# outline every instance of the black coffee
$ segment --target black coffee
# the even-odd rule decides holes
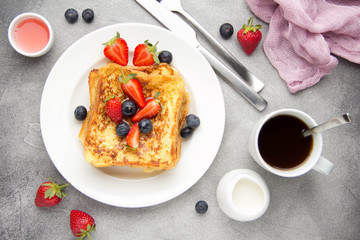
[[[309,128],[303,121],[295,117],[288,115],[281,115],[269,119],[263,126],[260,132],[258,142],[260,154],[265,161],[272,167],[283,170],[289,170],[301,165],[307,158],[312,151],[313,141],[313,136],[303,137],[302,131]]]

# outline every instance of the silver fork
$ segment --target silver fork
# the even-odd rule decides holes
[[[254,75],[243,65],[224,47],[205,29],[189,14],[184,10],[181,4],[181,0],[156,0],[171,11],[176,12],[180,14],[184,17],[193,25],[199,30],[199,32],[205,36],[214,48],[234,69],[247,83],[250,86],[257,92],[261,91],[265,84],[261,81]]]

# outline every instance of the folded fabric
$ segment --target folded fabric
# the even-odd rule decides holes
[[[342,57],[352,62],[360,64],[360,1],[356,0],[350,0],[346,1],[340,0],[336,1],[316,0],[246,0],[250,8],[256,16],[269,24],[269,30],[263,44],[264,51],[271,64],[277,69],[281,78],[285,81],[290,92],[295,93],[317,83],[322,77],[331,73],[334,68],[338,64],[338,60],[332,54]]]

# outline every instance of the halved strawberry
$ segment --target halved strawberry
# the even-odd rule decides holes
[[[158,58],[157,48],[156,46],[158,42],[154,45],[153,45],[147,40],[143,42],[145,43],[139,44],[137,45],[134,51],[133,64],[135,66],[147,66],[152,65],[155,63],[159,64],[160,62]]]
[[[122,110],[121,101],[117,98],[115,96],[111,96],[105,100],[105,111],[106,113],[110,118],[112,120],[117,124],[119,124],[122,120]]]
[[[139,123],[134,123],[126,137],[126,142],[128,146],[134,149],[136,149],[139,145],[140,130],[139,129]]]
[[[137,75],[132,73],[126,76],[121,68],[122,76],[121,74],[119,78],[121,85],[122,91],[141,108],[145,107],[145,98],[143,92],[142,86],[141,84],[136,78]]]
[[[102,45],[106,45],[104,49],[104,54],[107,58],[116,63],[120,65],[125,66],[128,64],[128,46],[126,42],[123,38],[120,38],[120,34],[117,32],[116,36],[112,38],[107,42]]]
[[[159,100],[156,98],[160,95],[160,91],[155,94],[155,98],[150,98],[152,99],[147,100],[144,108],[139,110],[131,120],[134,122],[137,122],[143,119],[144,118],[150,118],[156,115],[160,112],[161,108],[161,106]]]

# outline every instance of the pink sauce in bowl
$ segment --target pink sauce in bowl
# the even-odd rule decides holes
[[[37,19],[26,19],[19,23],[15,29],[14,38],[15,42],[19,48],[26,52],[32,53],[37,52],[43,49],[47,44],[49,40],[49,30],[44,22]]]
[[[53,32],[51,27],[49,23],[46,19],[39,15],[35,13],[23,13],[14,18],[9,27],[8,32],[8,36],[10,43],[15,50],[21,54],[25,56],[32,57],[36,57],[41,56],[48,52],[52,46],[53,42]]]

